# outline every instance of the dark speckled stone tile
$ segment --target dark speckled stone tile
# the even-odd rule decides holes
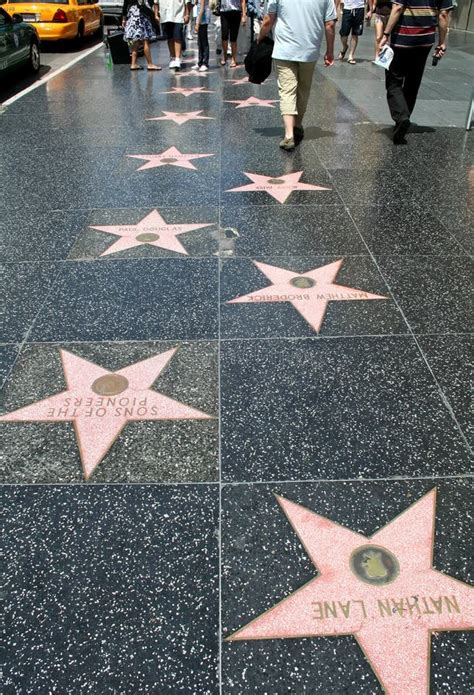
[[[472,389],[473,377],[472,362],[474,353],[472,336],[419,336],[418,340],[427,360],[451,406],[458,421],[464,433],[472,445],[474,444],[474,428],[472,420]]]
[[[385,204],[398,205],[404,203],[416,203],[417,189],[410,186],[404,179],[402,174],[391,170],[387,172],[382,168],[375,168],[371,170],[358,170],[355,177],[353,169],[330,169],[332,184],[338,192],[345,204],[349,206]]]
[[[78,235],[82,231],[88,215],[85,211],[52,211],[45,213],[37,209],[24,209],[20,211],[3,210],[0,225],[0,260],[9,261],[62,260],[66,258]]]
[[[66,264],[61,277],[40,313],[29,337],[30,341],[83,340],[113,340],[188,339],[215,338],[217,333],[217,259],[179,259],[112,260],[99,263],[87,262]]]
[[[2,385],[10,372],[17,357],[20,347],[19,345],[11,344],[0,344],[0,386]]]
[[[455,474],[469,472],[470,463],[462,437],[440,396],[436,385],[412,338],[377,338],[241,341],[224,342],[222,350],[222,409],[221,419],[223,480],[237,481],[368,478]]]
[[[384,277],[412,329],[417,333],[457,333],[470,332],[472,328],[472,299],[470,293],[470,281],[473,271],[472,261],[468,258],[458,257],[437,257],[415,256],[410,258],[390,257],[378,258],[379,266]]]
[[[2,341],[20,341],[24,338],[52,288],[60,271],[60,265],[52,263],[19,263],[0,265],[0,294],[2,298],[0,314],[1,336]]]
[[[248,259],[231,259],[223,261],[221,275],[221,331],[224,338],[315,337],[318,333],[290,302],[274,302],[266,301],[230,304],[229,300],[272,286],[271,281]],[[329,301],[319,335],[364,335],[407,334],[408,328],[373,261],[368,257],[349,256],[342,259],[342,266],[334,283],[338,285],[378,295],[383,299],[353,301]],[[254,259],[273,266],[295,271],[295,275],[319,268],[341,259],[336,257],[278,258],[267,257]],[[304,296],[304,290],[293,290],[295,296]],[[269,288],[268,295],[274,294]]]
[[[174,348],[179,348],[162,373],[150,372],[151,389],[208,415],[213,419],[168,420],[127,422],[123,430],[112,437],[111,447],[98,464],[89,479],[91,483],[112,482],[116,483],[185,482],[216,481],[218,468],[217,449],[217,346],[213,343],[121,343],[42,345],[30,345],[23,350],[4,389],[2,412],[9,412],[57,394],[66,388],[65,375],[61,363],[60,348],[111,371],[115,371]],[[77,483],[84,480],[77,440],[72,423],[58,420],[53,422],[0,422],[3,447],[3,482],[14,483]],[[103,420],[102,439],[109,434],[108,422],[116,410],[108,408]],[[91,417],[87,432],[97,428],[98,418]],[[93,450],[97,438],[93,438],[92,444],[83,448]]]
[[[276,493],[354,531],[368,536],[374,533],[435,487],[437,491],[435,540],[433,567],[463,582],[471,582],[472,550],[469,511],[470,481],[441,481],[431,480],[296,484],[225,486],[223,492],[223,637],[228,636],[318,575],[317,567],[312,563],[272,493]],[[228,695],[271,693],[277,695],[288,693],[381,695],[384,691],[353,636],[339,636],[229,642],[223,642],[223,691]],[[433,635],[431,647],[431,695],[461,695],[469,690],[469,663],[474,636],[467,632],[443,632]]]
[[[216,538],[218,505],[218,491],[210,486],[159,487],[28,487],[3,488],[3,500],[9,512],[3,541],[9,558],[4,591],[9,646],[4,681],[5,692],[118,693],[199,693],[217,695],[217,653],[218,607],[214,598],[218,590],[218,555]]]
[[[462,254],[463,250],[454,237],[442,224],[437,217],[430,212],[428,208],[421,208],[411,205],[392,207],[385,205],[368,207],[351,207],[350,211],[357,227],[371,251],[376,256],[385,254],[404,255],[420,254],[439,255]]]
[[[246,256],[250,257],[263,255],[303,257],[324,254],[358,254],[367,255],[368,252],[347,212],[342,208],[319,205],[298,205],[282,206],[276,216],[274,206],[224,207],[221,216],[221,227],[235,229],[239,235],[228,242],[228,248],[222,246],[221,255]]]
[[[185,257],[186,253],[192,256],[207,256],[217,254],[219,247],[218,218],[219,212],[217,207],[200,207],[196,207],[130,209],[97,210],[90,212],[82,227],[81,232],[69,254],[69,259],[86,260],[102,258],[144,258]],[[120,236],[114,234],[112,229],[108,232],[92,229],[99,226],[130,226],[138,225],[143,221],[144,229],[153,232],[151,226],[157,222],[146,222],[156,211],[167,225],[204,225],[201,229],[192,230],[175,236],[184,249],[179,252],[147,243],[142,243],[128,249],[111,252],[115,244],[120,241]]]
[[[439,214],[440,220],[447,230],[453,234],[468,254],[474,255],[474,213],[465,207],[460,206],[456,207],[443,209]]]

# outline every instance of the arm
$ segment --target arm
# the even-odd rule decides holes
[[[368,0],[367,4],[367,8],[366,17],[369,21],[371,19],[372,15],[375,11],[376,5],[375,0],[373,3],[372,0]]]
[[[449,19],[449,10],[441,10],[439,14],[438,21],[438,48],[442,49],[442,53],[446,50],[445,46],[447,33],[448,29]]]
[[[156,22],[159,23],[160,21],[159,4],[158,2],[154,2],[153,7],[154,14]]]
[[[196,28],[195,26],[196,32],[200,29],[199,28],[200,24],[202,20],[203,15],[207,5],[207,0],[201,0],[200,12],[196,20]]]
[[[257,41],[259,44],[263,39],[267,37],[269,33],[273,30],[276,22],[277,16],[276,14],[268,14],[264,17],[259,35]]]
[[[379,45],[379,51],[387,44],[388,40],[388,36],[399,21],[400,17],[404,10],[404,5],[398,4],[394,2],[392,8],[390,16],[384,33]]]
[[[127,16],[129,4],[129,0],[124,0],[122,8],[122,27],[124,27],[126,23]]]
[[[247,11],[246,0],[241,0],[242,21],[242,25],[245,25],[247,20]]]
[[[184,24],[188,24],[191,15],[192,9],[192,2],[186,2],[185,5],[184,15],[183,22]]]
[[[324,57],[325,66],[328,67],[334,65],[334,52],[335,30],[335,22],[336,21],[332,20],[325,23],[326,50],[326,53]]]

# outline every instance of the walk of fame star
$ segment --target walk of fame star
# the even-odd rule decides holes
[[[224,81],[229,82],[233,85],[235,85],[250,84],[248,76],[245,76],[247,77],[232,79],[227,79]]]
[[[206,89],[206,87],[202,86],[200,87],[187,87],[189,88],[181,87],[172,87],[171,91],[165,92],[162,94],[178,94],[182,95],[186,97],[196,94],[202,94],[215,93],[214,91]]]
[[[67,387],[65,391],[1,416],[0,422],[72,422],[76,432],[85,479],[88,479],[107,453],[118,436],[129,421],[148,421],[194,419],[199,420],[212,419],[212,416],[179,402],[152,389],[153,384],[166,367],[176,352],[176,348],[133,364],[118,371],[112,372],[65,350],[59,350]]]
[[[312,562],[319,571],[318,576],[228,638],[228,641],[353,635],[370,663],[387,695],[426,695],[429,691],[430,636],[432,632],[473,629],[474,623],[474,589],[462,582],[443,574],[432,567],[436,498],[436,490],[432,490],[371,537],[361,535],[282,497],[276,498]]]
[[[162,111],[166,115],[159,117],[154,117],[145,119],[148,121],[172,121],[177,124],[181,125],[189,121],[200,120],[215,120],[215,117],[209,117],[202,115],[204,111],[200,111],[188,112],[177,113],[179,112],[174,112]]]
[[[229,100],[224,103],[237,104],[236,109],[247,108],[255,106],[260,106],[270,108],[275,108],[274,104],[279,100],[270,100],[260,99],[252,96],[245,100]]]
[[[90,226],[95,230],[112,234],[121,237],[100,255],[103,256],[112,254],[145,244],[187,255],[188,253],[181,243],[176,237],[181,234],[210,226],[213,224],[167,224],[157,210],[153,210],[136,225],[118,225]]]
[[[330,190],[329,188],[299,182],[304,171],[301,171],[276,177],[260,175],[252,173],[244,172],[245,174],[253,183],[227,190],[227,192],[265,192],[281,203],[285,203],[292,192],[300,190],[305,191],[319,191]]]
[[[344,259],[340,260],[302,274],[282,268],[254,261],[254,265],[271,280],[272,285],[232,300],[226,303],[248,303],[289,302],[311,326],[316,332],[320,331],[330,301],[351,301],[387,299],[386,297],[335,284],[336,279]]]
[[[158,167],[169,165],[183,168],[196,170],[196,167],[192,164],[192,160],[202,158],[215,156],[212,154],[182,154],[176,147],[172,147],[159,154],[128,155],[126,157],[144,160],[148,160],[147,163],[139,167],[136,171],[142,171]]]

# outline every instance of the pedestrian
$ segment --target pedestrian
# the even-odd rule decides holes
[[[369,6],[369,10],[367,14],[367,19],[370,20],[373,14],[375,19],[375,54],[377,57],[379,50],[379,46],[381,41],[391,12],[392,0],[370,0],[372,4]]]
[[[443,57],[446,51],[445,43],[448,29],[449,13],[453,6],[452,0],[394,0],[390,16],[378,50],[381,50],[389,41],[394,54],[390,67],[386,72],[386,90],[389,109],[394,123],[393,140],[394,144],[406,144],[405,136],[409,130],[411,115],[414,109],[427,58],[436,41],[436,29],[438,25],[438,42],[434,53],[438,59]]]
[[[201,72],[207,72],[209,68],[209,49],[208,28],[211,18],[209,6],[209,0],[198,0],[197,11],[197,15],[195,29],[198,36],[198,63],[193,67]]]
[[[291,152],[304,138],[303,120],[307,107],[316,63],[319,56],[323,35],[326,39],[326,52],[324,60],[326,66],[334,65],[334,47],[336,11],[334,0],[269,0],[267,14],[264,18],[258,40],[260,42],[274,29],[274,42],[273,57],[277,70],[281,112],[283,117],[285,132],[284,138],[280,143],[280,148]]]
[[[355,53],[359,38],[363,33],[365,13],[365,4],[366,0],[342,0],[341,4],[343,7],[340,33],[342,46],[339,56],[339,60],[344,60],[346,54],[349,47],[348,45],[349,35],[351,35],[351,41],[348,59],[348,63],[352,65],[356,65]]]
[[[227,61],[229,45],[229,38],[230,42],[231,59],[230,68],[237,68],[237,43],[240,25],[245,26],[247,17],[246,0],[221,0],[220,11],[221,25],[222,45],[223,57],[222,55],[221,65],[225,66]]]
[[[181,58],[183,50],[184,34],[184,25],[188,23],[192,7],[192,2],[187,0],[160,0],[160,5],[161,25],[163,36],[167,39],[170,57],[169,69],[181,70]]]
[[[162,68],[155,64],[152,59],[150,45],[150,40],[157,37],[152,21],[158,24],[160,20],[159,11],[159,7],[157,3],[152,4],[152,0],[124,0],[122,11],[122,26],[124,29],[124,39],[129,45],[131,49],[131,61],[130,70],[134,71],[144,69],[137,62],[139,46],[142,41],[148,71],[158,71]]]

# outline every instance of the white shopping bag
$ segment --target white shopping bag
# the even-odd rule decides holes
[[[394,52],[390,46],[386,45],[382,49],[374,62],[374,64],[385,69],[389,68],[393,59]]]

